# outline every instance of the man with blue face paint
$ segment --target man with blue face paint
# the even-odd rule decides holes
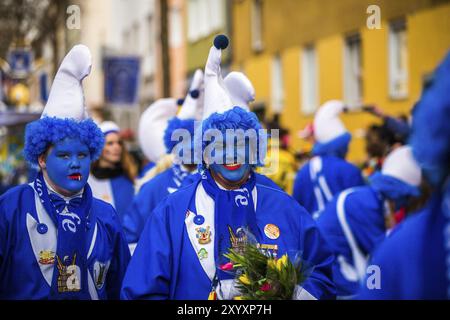
[[[109,204],[94,198],[87,182],[91,162],[99,156],[103,146],[103,134],[93,121],[87,117],[81,82],[89,74],[91,67],[91,56],[88,48],[77,44],[65,57],[55,77],[46,106],[40,119],[26,126],[24,156],[32,165],[40,169],[34,182],[13,188],[0,197],[0,299],[83,299],[118,299],[122,281],[130,256],[117,215]]]
[[[335,100],[331,100],[322,105],[315,115],[313,126],[315,142],[312,152],[314,157],[301,167],[297,174],[294,182],[293,197],[315,218],[319,217],[326,204],[331,201],[334,195],[348,188],[365,185],[360,169],[345,160],[349,144],[351,140],[351,136],[340,119],[338,115],[346,109],[342,101]]]
[[[358,299],[424,299],[437,300],[450,299],[450,141],[450,52],[448,52],[442,63],[437,67],[431,80],[423,90],[421,98],[415,106],[412,114],[413,118],[409,142],[412,148],[412,153],[422,170],[424,177],[433,188],[432,195],[425,208],[399,225],[377,249],[369,263],[378,267],[380,271],[378,287],[374,285],[374,274],[368,274],[366,282],[372,286],[361,286]]]
[[[390,231],[392,227],[393,215],[399,206],[403,206],[420,195],[421,171],[413,157],[409,146],[403,146],[393,150],[386,158],[381,171],[371,176],[369,185],[347,189],[336,196],[332,201],[328,203],[321,215],[317,220],[317,224],[336,256],[333,268],[333,277],[336,285],[338,298],[345,299],[351,298],[358,292],[361,281],[365,279],[368,258],[376,247],[385,239],[386,233]]]
[[[121,295],[122,299],[208,299],[217,296],[221,299],[231,299],[238,294],[232,275],[222,271],[220,266],[228,262],[223,254],[231,248],[242,249],[248,241],[246,230],[250,231],[264,250],[278,257],[289,252],[302,252],[302,257],[313,269],[311,275],[296,291],[294,299],[332,299],[335,295],[335,289],[331,279],[333,257],[310,215],[293,199],[281,190],[269,187],[258,182],[253,170],[264,158],[264,152],[259,153],[259,148],[265,148],[264,141],[256,143],[249,142],[248,152],[244,152],[246,138],[239,137],[235,131],[240,129],[246,132],[257,131],[262,128],[255,114],[240,106],[234,106],[220,75],[221,49],[227,48],[228,40],[225,36],[217,36],[210,51],[205,69],[205,106],[201,128],[202,138],[194,141],[202,151],[201,179],[165,198],[155,209],[149,217],[140,238],[124,279]],[[237,155],[233,150],[235,138],[226,140],[229,129],[237,135]]]

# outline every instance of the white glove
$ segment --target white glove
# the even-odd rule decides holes
[[[237,283],[235,279],[230,279],[228,280],[224,280],[220,281],[216,289],[217,298],[220,300],[231,300],[235,297],[240,295],[240,292],[237,287]]]

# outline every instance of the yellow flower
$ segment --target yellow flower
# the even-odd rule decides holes
[[[235,300],[243,300],[243,296],[236,296],[232,299]]]
[[[245,285],[249,285],[250,283],[250,281],[246,274],[243,274],[245,275],[241,275],[239,278],[239,281]]]
[[[281,258],[277,260],[276,265],[277,270],[280,271],[282,267],[287,265],[287,254],[286,254],[281,257]]]
[[[268,259],[267,262],[267,266],[272,269],[276,269],[276,260],[272,259]]]

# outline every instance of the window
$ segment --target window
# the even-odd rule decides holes
[[[251,17],[251,34],[252,40],[251,38],[252,47],[256,52],[260,52],[263,48],[262,29],[262,23],[263,19],[262,10],[262,0],[252,0]]]
[[[391,98],[396,99],[403,99],[407,97],[408,93],[408,62],[407,41],[406,24],[404,20],[396,21],[390,24],[389,29],[389,93]]]
[[[272,82],[271,86],[272,88],[271,96],[272,104],[272,109],[275,113],[279,113],[282,111],[284,103],[284,87],[283,80],[282,63],[281,58],[278,53],[273,59],[272,66],[272,78],[271,76]]]
[[[361,37],[357,34],[348,37],[345,39],[344,54],[344,99],[346,104],[351,107],[356,107],[362,104],[362,89],[361,58]]]
[[[318,106],[318,71],[316,51],[314,46],[308,46],[303,49],[301,61],[301,91],[302,95],[301,100],[301,109],[304,114],[310,114],[314,113]]]
[[[181,12],[179,8],[172,8],[170,11],[170,24],[169,28],[170,36],[170,46],[173,47],[178,47],[182,45],[183,41],[183,37],[182,32],[183,32],[182,19]]]
[[[196,41],[203,37],[207,36],[213,32],[217,31],[223,28],[225,19],[224,15],[225,9],[223,0],[188,0],[188,40],[192,42]]]

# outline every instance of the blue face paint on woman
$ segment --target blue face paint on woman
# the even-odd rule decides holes
[[[54,144],[51,148],[46,159],[46,168],[48,176],[53,183],[60,188],[71,193],[75,193],[81,190],[86,184],[88,179],[91,161],[90,153],[88,147],[78,139],[74,138],[67,138]]]

